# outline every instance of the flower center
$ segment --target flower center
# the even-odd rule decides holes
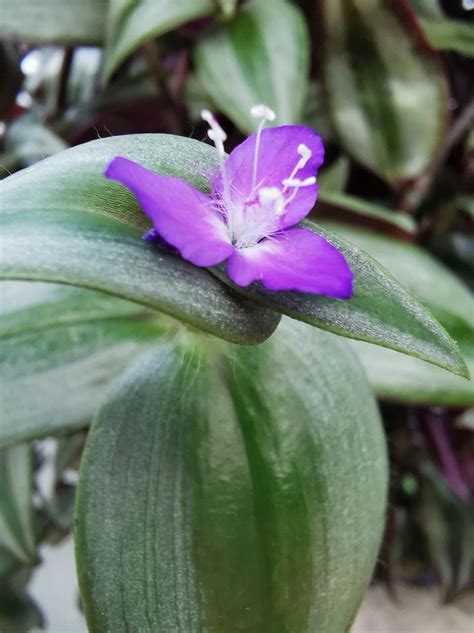
[[[305,167],[312,155],[311,149],[301,143],[297,148],[297,152],[300,156],[289,176],[281,181],[281,188],[277,186],[263,186],[263,182],[257,183],[261,136],[266,121],[275,121],[275,114],[267,105],[259,104],[252,107],[251,115],[260,120],[256,134],[252,171],[252,184],[250,196],[242,203],[244,196],[231,196],[231,185],[226,171],[224,141],[228,138],[214,115],[209,110],[203,110],[200,115],[209,125],[208,135],[215,145],[218,154],[221,171],[222,189],[219,199],[215,201],[216,208],[224,215],[230,239],[237,248],[244,248],[254,246],[263,239],[274,235],[280,228],[280,220],[287,207],[295,198],[300,188],[314,185],[317,181],[314,176],[303,179],[297,178],[297,173]]]

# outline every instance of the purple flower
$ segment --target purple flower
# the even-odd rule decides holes
[[[344,299],[350,298],[352,291],[352,274],[342,254],[323,238],[303,228],[294,228],[313,208],[317,195],[316,173],[323,161],[324,150],[320,137],[305,126],[282,126],[263,129],[265,121],[274,119],[274,114],[267,106],[259,105],[252,108],[252,114],[261,119],[259,129],[236,148],[226,157],[223,145],[226,135],[211,112],[203,111],[202,116],[210,125],[209,136],[215,144],[220,160],[220,171],[210,177],[211,194],[206,195],[180,179],[159,175],[126,158],[116,157],[106,169],[105,176],[123,184],[134,193],[144,212],[153,221],[154,229],[151,233],[177,249],[183,258],[200,267],[210,267],[227,260],[227,274],[236,285],[246,286],[258,280],[270,291],[294,290]]]

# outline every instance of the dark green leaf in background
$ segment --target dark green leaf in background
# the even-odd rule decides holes
[[[423,477],[422,482],[422,491],[418,513],[428,548],[437,569],[446,600],[451,600],[464,588],[470,585],[474,563],[474,525],[471,506],[462,502],[449,488],[446,481],[430,463],[422,464]]]
[[[394,230],[413,235],[416,225],[412,217],[405,214],[397,213],[383,206],[352,195],[328,190],[324,187],[324,180],[322,188],[318,195],[318,203],[314,210],[311,217],[317,220],[322,217],[334,220],[346,216],[354,221],[380,227],[386,230]]]
[[[179,348],[163,345],[129,372],[96,417],[82,464],[77,507],[76,547],[80,587],[90,632],[139,630],[188,633],[208,631],[289,631],[293,633],[340,632],[348,630],[370,577],[382,532],[387,481],[384,442],[376,407],[364,378],[343,341],[287,319],[275,335],[261,346],[250,348],[226,346],[226,351],[194,339]]]
[[[8,127],[4,139],[4,149],[5,153],[1,159],[4,166],[6,162],[10,169],[28,166],[48,156],[65,149],[67,145],[58,135],[41,120],[39,116],[33,113],[28,113],[16,118]]]
[[[232,20],[217,25],[198,41],[195,51],[196,64],[200,79],[219,108],[244,132],[254,132],[258,123],[250,115],[250,108],[257,103],[265,103],[276,111],[275,124],[290,124],[300,122],[308,74],[309,48],[307,28],[303,17],[298,8],[285,0],[253,0],[241,8]]]
[[[35,43],[88,44],[100,43],[104,35],[107,0],[0,0],[0,37],[15,36]]]
[[[346,187],[349,175],[350,165],[350,161],[346,156],[342,156],[328,167],[323,167],[318,173],[317,177],[319,189],[318,198],[320,198],[322,192],[329,193],[343,193]]]
[[[0,450],[0,548],[5,549],[19,561],[31,565],[36,564],[36,542],[34,529],[32,495],[32,451],[29,445],[20,445]],[[5,386],[2,382],[2,391]]]
[[[410,0],[410,4],[417,15],[426,37],[430,44],[437,49],[454,51],[462,55],[470,56],[474,56],[474,30],[473,25],[463,21],[449,18],[444,14],[440,6],[439,0]]]
[[[88,424],[112,381],[140,354],[144,353],[154,341],[167,330],[164,324],[148,320],[141,307],[104,295],[81,289],[40,283],[16,282],[1,282],[2,312],[0,316],[0,369],[2,377],[1,392],[0,446],[68,431]]]
[[[389,2],[382,0],[320,0],[320,19],[315,26],[320,26],[319,45],[321,52],[322,74],[329,111],[338,137],[345,150],[361,163],[391,183],[418,176],[428,167],[445,132],[447,116],[447,85],[439,60],[426,43],[409,9],[404,0]]]
[[[0,582],[0,631],[3,633],[30,633],[43,630],[44,620],[40,611],[37,606],[29,596],[23,591],[9,586],[8,584]]]
[[[107,24],[107,36],[105,54],[104,76],[107,80],[122,61],[142,44],[179,26],[194,19],[210,14],[216,9],[216,3],[210,0],[110,0]]]
[[[420,19],[420,21],[427,39],[432,46],[437,49],[444,50],[453,51],[465,56],[474,57],[474,30],[473,25],[456,20],[449,19],[431,20]]]

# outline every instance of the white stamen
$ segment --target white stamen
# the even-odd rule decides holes
[[[225,154],[224,143],[228,136],[218,122],[214,114],[206,109],[201,110],[201,117],[207,122],[211,129],[207,131],[208,136],[213,142],[216,148],[218,154],[221,170],[224,198],[230,204],[230,186],[225,167]],[[233,230],[232,221],[232,214],[228,213],[228,224],[231,234]]]
[[[275,112],[269,107],[264,104],[256,104],[251,108],[250,113],[253,118],[264,119],[264,120],[273,121],[275,120],[276,116]]]
[[[256,104],[251,108],[250,113],[252,117],[261,119],[256,135],[252,180],[252,191],[254,191],[257,183],[257,174],[259,150],[262,130],[266,121],[275,121],[276,116],[273,110],[264,104]]]
[[[313,175],[303,180],[295,178],[283,179],[282,183],[284,186],[284,191],[288,188],[294,188],[289,198],[286,199],[285,204],[291,203],[295,198],[300,188],[310,186],[316,184],[316,179]]]
[[[280,189],[276,187],[262,187],[258,192],[259,201],[264,207],[268,208],[273,205],[273,209],[276,214],[280,215],[284,209],[285,204],[285,200],[282,193]]]
[[[305,167],[312,154],[311,150],[304,144],[300,144],[297,149],[297,150],[301,157],[292,171],[288,179],[286,180],[293,180],[298,171]],[[286,184],[285,187],[286,189]]]
[[[291,187],[291,188],[295,187],[297,188],[309,186],[316,184],[316,179],[313,175],[303,180],[294,178],[283,179],[282,184],[286,187]]]
[[[298,163],[298,169],[305,167],[312,154],[311,150],[304,144],[300,144],[297,149],[297,150],[301,157],[300,161]]]
[[[224,145],[223,145],[227,138],[227,136],[225,132],[219,124],[216,118],[213,113],[206,109],[201,110],[201,117],[207,122],[211,129],[208,132],[208,136],[213,142],[215,146],[221,161],[225,154]]]

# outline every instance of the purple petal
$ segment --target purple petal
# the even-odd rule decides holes
[[[351,296],[353,275],[343,255],[325,239],[305,229],[295,228],[284,231],[272,238],[263,241],[253,247],[236,250],[227,262],[227,272],[231,280],[238,285],[246,286],[259,279],[265,288],[272,291],[293,290],[343,299],[347,299]]]
[[[104,175],[123,184],[134,193],[144,212],[152,221],[157,232],[166,242],[177,248],[182,257],[198,266],[213,266],[227,259],[235,251],[228,235],[226,225],[221,215],[213,206],[210,198],[180,179],[159,175],[126,158],[116,157],[108,166]]]
[[[302,126],[281,126],[272,128],[267,128],[262,131],[260,142],[256,183],[261,186],[283,188],[282,181],[288,178],[301,157],[298,152],[298,146],[303,143],[311,150],[312,154],[306,165],[295,175],[299,179],[304,179],[316,175],[324,157],[324,148],[320,137],[310,128]],[[243,202],[253,197],[252,187],[255,147],[257,135],[254,133],[234,149],[226,161],[225,166],[227,176],[231,185],[232,196],[235,202]],[[300,188],[293,201],[287,205],[285,213],[281,217],[280,227],[285,228],[294,225],[305,217],[314,206],[317,196],[317,184],[306,187]]]

